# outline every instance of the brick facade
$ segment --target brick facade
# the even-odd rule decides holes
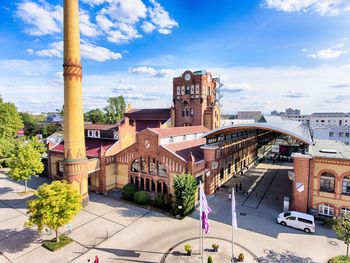
[[[187,70],[179,77],[173,78],[173,94],[174,112],[173,117],[175,118],[174,122],[174,126],[178,127],[185,126],[204,126],[210,129],[215,129],[220,127],[220,112],[216,100],[216,89],[217,84],[210,72],[192,72]]]

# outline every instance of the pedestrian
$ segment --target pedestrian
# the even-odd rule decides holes
[[[236,182],[235,187],[236,192],[238,192],[238,182],[237,184]]]
[[[88,259],[87,262],[90,262],[90,259]]]
[[[232,196],[230,192],[229,194],[229,201],[231,201],[231,196]]]
[[[241,193],[242,189],[242,183],[240,181],[239,186],[239,190]]]
[[[99,263],[99,259],[97,255],[95,257],[94,263]]]

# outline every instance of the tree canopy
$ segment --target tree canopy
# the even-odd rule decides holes
[[[114,124],[121,120],[122,120],[123,117],[125,112],[126,106],[126,104],[123,96],[119,96],[117,97],[112,97],[108,98],[107,103],[108,103],[104,110],[106,113],[106,123],[110,124]]]
[[[195,194],[197,190],[197,182],[195,178],[190,174],[183,174],[179,175],[176,175],[174,179],[174,188],[175,192],[176,202],[178,206],[182,206],[183,214],[184,215],[186,215],[193,211],[195,203]]]
[[[23,141],[18,141],[15,146],[15,148],[10,158],[8,165],[10,169],[9,174],[13,179],[18,181],[23,179],[25,182],[25,191],[27,191],[27,181],[33,176],[37,176],[44,171],[44,166],[40,159],[42,159],[43,147],[37,139],[34,139],[27,142]]]
[[[36,225],[40,231],[46,226],[56,231],[56,241],[59,242],[58,228],[72,221],[74,217],[82,208],[81,200],[82,198],[80,194],[65,181],[54,181],[50,184],[44,184],[39,187],[37,192],[33,194],[37,197],[28,202],[27,213],[30,216],[25,226],[30,227]]]
[[[21,112],[20,115],[24,125],[24,131],[26,136],[34,136],[37,134],[43,133],[42,132],[42,128],[40,124],[40,122],[44,122],[46,118],[46,117],[44,114],[36,115],[25,112]]]
[[[12,103],[4,102],[1,96],[0,97],[0,138],[5,139],[12,138],[16,136],[17,131],[23,128],[23,123],[21,118],[17,110],[16,106]]]
[[[92,110],[91,110],[85,113],[84,116],[85,120],[88,121],[92,122],[94,124],[98,123],[99,124],[104,124],[106,122],[106,118],[105,113],[101,110],[97,108]]]
[[[348,253],[350,241],[350,215],[348,214],[343,217],[340,217],[336,219],[334,219],[333,230],[335,231],[337,238],[343,241],[344,241],[347,246],[347,255],[346,255],[348,258]]]

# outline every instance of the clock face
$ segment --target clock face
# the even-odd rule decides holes
[[[191,79],[191,75],[188,73],[187,73],[184,78],[185,78],[186,81],[189,81]]]

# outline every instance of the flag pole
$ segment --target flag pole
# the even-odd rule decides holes
[[[234,263],[235,262],[234,257],[234,215],[235,211],[231,211],[232,215],[232,222],[231,226],[232,230],[232,254],[231,263]],[[235,209],[235,202],[234,187],[232,187],[231,194],[231,210],[234,209]]]
[[[201,189],[202,185],[201,187],[201,181],[199,181],[199,198],[200,204],[199,221],[199,251],[201,259],[203,257],[202,254],[202,202]],[[203,262],[203,260],[200,261]]]

